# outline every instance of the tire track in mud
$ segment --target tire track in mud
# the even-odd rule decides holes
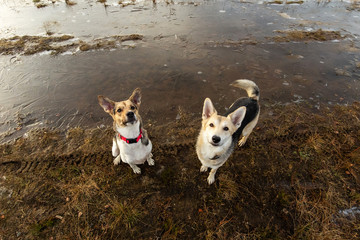
[[[5,161],[1,163],[1,172],[6,173],[13,172],[11,173],[20,174],[33,173],[47,171],[58,167],[77,166],[83,167],[87,165],[96,164],[102,164],[106,163],[110,159],[112,159],[111,152],[98,152],[96,153],[91,153],[87,154],[81,153],[73,153],[65,155],[57,156],[54,155],[26,160],[23,161],[19,160],[15,160]]]
[[[102,165],[109,165],[113,160],[113,158],[110,151],[104,151],[100,152],[87,153],[79,152],[75,152],[59,156],[55,155],[46,156],[42,156],[28,160],[11,160],[0,162],[1,172],[6,173],[24,174],[41,172],[62,167],[73,166],[84,167],[95,164]],[[195,141],[188,141],[173,143],[168,143],[159,145],[155,144],[153,147],[153,155],[159,155],[166,158],[171,157],[182,157],[179,155],[188,154],[191,152],[195,152]],[[297,133],[291,132],[287,135],[271,136],[262,135],[261,133],[254,137],[248,145],[251,149],[252,145],[264,144],[276,140],[282,142],[286,142],[290,140],[296,141],[300,139],[305,139],[311,135],[311,132],[307,131],[308,132]]]
[[[61,167],[76,166],[83,167],[96,164],[99,165],[111,165],[113,158],[110,151],[102,151],[104,152],[85,153],[77,152],[64,155],[56,156],[57,155],[43,156],[39,157],[28,160],[12,160],[4,161],[0,163],[0,172],[5,173],[9,173],[22,174],[42,172],[47,171]],[[178,155],[182,152],[190,151],[194,146],[194,142],[185,142],[187,143],[168,144],[164,144],[160,146],[154,146],[153,151],[158,152],[163,155],[170,156]]]
[[[104,151],[88,153],[80,152],[74,152],[67,154],[57,156],[57,155],[34,157],[29,160],[6,160],[0,163],[0,172],[5,173],[26,174],[47,171],[61,167],[75,166],[80,167],[86,167],[94,164],[101,165],[111,165],[113,158],[110,150],[108,151]],[[164,158],[174,157],[176,158],[180,158],[190,154],[190,153],[195,154],[195,139],[189,140],[159,144],[154,144],[152,153],[156,156]],[[306,139],[314,132],[310,131],[291,131],[286,134],[275,136],[271,134],[261,134],[261,130],[252,138],[245,148],[251,148],[252,146],[261,144],[266,145],[272,141],[282,142],[297,141]]]

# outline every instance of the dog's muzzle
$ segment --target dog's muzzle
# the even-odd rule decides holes
[[[127,121],[128,123],[132,123],[136,121],[136,114],[135,116],[134,112],[129,112],[125,115],[127,116]]]
[[[218,136],[214,135],[211,140],[213,141],[209,142],[214,146],[218,146],[221,140],[222,139]]]

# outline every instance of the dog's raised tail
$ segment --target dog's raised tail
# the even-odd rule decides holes
[[[247,93],[249,97],[253,99],[258,101],[260,96],[260,91],[258,87],[253,81],[245,79],[238,79],[240,80],[235,80],[231,85],[235,87],[237,87],[246,90]]]

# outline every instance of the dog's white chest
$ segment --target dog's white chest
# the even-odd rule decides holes
[[[130,164],[142,164],[146,161],[148,156],[151,152],[152,148],[152,144],[150,140],[149,141],[148,145],[146,145],[142,144],[141,139],[138,143],[129,144],[122,140],[117,138],[117,143],[120,149],[120,155],[123,162]]]
[[[132,143],[130,144],[126,142],[118,137],[117,138],[117,144],[120,150],[120,152],[121,160],[126,163],[131,164],[142,164],[146,161],[148,156],[151,152],[152,148],[152,144],[150,140],[149,141],[148,145],[144,145],[141,141],[141,139],[136,143]],[[124,136],[128,138],[137,138],[139,135],[139,122],[136,122],[138,123],[122,128],[118,128],[117,131],[123,136]]]
[[[225,161],[227,160],[228,156],[226,153],[225,154],[223,148],[222,151],[218,151],[218,149],[214,150],[212,147],[208,146],[209,147],[202,147],[199,149],[198,150],[199,159],[202,163],[204,165],[211,168],[218,167],[224,164]]]

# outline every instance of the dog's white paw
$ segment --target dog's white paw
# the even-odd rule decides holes
[[[210,185],[215,182],[215,175],[213,174],[209,174],[208,178],[207,179],[208,184]]]
[[[130,165],[130,167],[134,170],[132,171],[136,174],[141,174],[141,170],[138,166],[134,165]]]
[[[148,161],[149,166],[154,166],[155,164],[155,162],[153,158],[151,157],[153,156],[151,152],[150,153],[147,158],[147,163]]]
[[[113,162],[115,166],[120,164],[121,160],[121,158],[119,154],[114,160]]]
[[[154,158],[153,160],[151,157],[147,159],[148,165],[150,166],[154,166],[155,164]]]
[[[243,146],[246,142],[246,138],[244,136],[240,141],[239,139],[238,145],[239,147]]]
[[[200,172],[206,172],[208,169],[208,167],[207,167],[203,165],[202,165],[200,169]]]

